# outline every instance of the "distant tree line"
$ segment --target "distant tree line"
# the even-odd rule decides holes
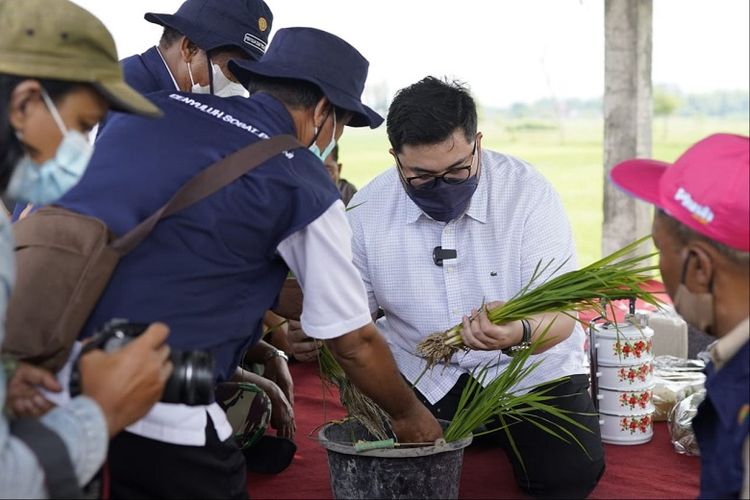
[[[685,94],[675,87],[665,86],[656,86],[653,92],[654,116],[706,116],[726,118],[747,118],[750,114],[750,96],[747,90],[718,90],[713,92]],[[602,98],[582,99],[565,99],[557,102],[549,97],[529,103],[517,102],[505,108],[486,109],[485,113],[493,115],[500,115],[507,118],[541,118],[558,119],[560,112],[560,104],[565,118],[594,117],[602,117]]]

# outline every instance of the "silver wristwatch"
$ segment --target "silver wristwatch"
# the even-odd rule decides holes
[[[264,362],[268,362],[271,358],[275,357],[279,357],[283,359],[288,362],[289,360],[288,355],[282,350],[272,347],[270,350],[266,351],[263,358]]]

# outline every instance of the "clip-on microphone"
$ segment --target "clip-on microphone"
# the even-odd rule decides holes
[[[436,265],[442,267],[444,260],[453,259],[457,258],[457,251],[454,249],[444,249],[440,246],[436,246],[433,250],[433,260]]]

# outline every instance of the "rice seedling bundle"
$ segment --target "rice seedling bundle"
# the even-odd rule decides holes
[[[351,382],[328,348],[323,344],[319,351],[319,361],[321,377],[326,382],[338,388],[341,403],[346,409],[350,417],[360,422],[376,439],[381,440],[390,439],[393,435],[390,429],[390,420],[386,412],[370,398],[360,392]]]
[[[576,311],[594,310],[605,316],[605,304],[619,299],[636,298],[658,307],[660,301],[642,286],[653,277],[652,272],[658,268],[650,263],[655,253],[631,257],[626,257],[650,237],[644,237],[600,260],[578,270],[568,272],[548,280],[534,287],[543,275],[552,269],[553,259],[546,263],[538,262],[530,280],[518,293],[499,307],[485,309],[490,321],[495,324],[503,324],[540,314],[557,312],[570,315],[577,319]],[[462,342],[461,333],[462,325],[458,324],[446,331],[433,334],[424,339],[417,347],[417,353],[427,360],[428,369],[441,362],[449,363],[453,355],[460,350],[469,350]],[[550,273],[554,275],[566,263],[564,262]]]
[[[589,433],[591,430],[571,417],[572,412],[556,407],[551,401],[560,397],[548,393],[569,378],[566,377],[536,385],[523,387],[522,382],[538,367],[542,360],[527,363],[531,353],[545,342],[545,336],[552,324],[551,322],[545,329],[531,344],[530,348],[518,352],[498,376],[484,386],[490,371],[490,366],[482,367],[473,373],[463,391],[455,414],[443,435],[447,442],[458,441],[472,435],[476,436],[493,432],[504,431],[514,453],[525,472],[525,464],[512,435],[512,425],[524,421],[533,425],[548,434],[567,443],[577,444],[588,456],[588,452],[571,430],[577,428]],[[477,433],[483,425],[486,430]]]

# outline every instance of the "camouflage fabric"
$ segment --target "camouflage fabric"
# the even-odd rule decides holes
[[[245,449],[251,447],[265,434],[270,422],[272,407],[270,399],[263,390],[254,384],[229,382],[223,384],[216,390],[217,401],[225,412],[234,431],[234,437],[240,448]]]

